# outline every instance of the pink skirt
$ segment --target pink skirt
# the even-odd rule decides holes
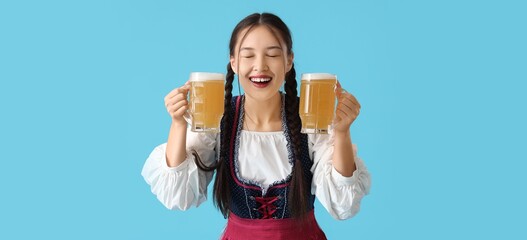
[[[270,240],[327,240],[326,236],[320,228],[314,216],[314,211],[312,210],[307,214],[306,219],[298,221],[290,218],[284,219],[243,219],[230,212],[226,228],[220,240]]]

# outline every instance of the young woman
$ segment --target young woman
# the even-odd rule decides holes
[[[358,212],[361,200],[370,189],[370,176],[362,160],[358,157],[350,136],[350,126],[359,114],[360,105],[354,96],[337,86],[338,104],[331,134],[301,134],[296,75],[293,62],[292,39],[289,29],[279,17],[268,13],[250,15],[240,21],[233,31],[230,42],[230,61],[227,65],[225,92],[225,111],[222,121],[221,134],[207,133],[196,133],[189,131],[183,116],[187,108],[188,84],[173,90],[165,98],[165,105],[172,119],[168,142],[155,148],[145,163],[142,174],[152,191],[167,208],[185,210],[192,206],[198,206],[206,200],[207,188],[215,173],[213,194],[215,204],[228,220],[222,239],[327,239],[314,218],[313,207],[315,196],[335,219],[348,219]],[[245,93],[241,96],[231,96],[235,74]],[[283,85],[285,93],[279,91]]]

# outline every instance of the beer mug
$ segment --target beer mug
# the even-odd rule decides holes
[[[337,79],[336,75],[325,73],[306,73],[301,76],[299,112],[302,123],[301,133],[318,133],[327,134],[331,127],[335,112],[336,95],[335,91],[337,84]]]
[[[221,73],[195,72],[191,72],[189,81],[191,86],[189,93],[189,108],[184,117],[189,125],[191,125],[191,131],[196,132],[220,132],[220,125],[224,110],[224,89],[225,75]]]

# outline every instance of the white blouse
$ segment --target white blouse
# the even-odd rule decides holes
[[[370,175],[363,161],[357,155],[357,148],[353,144],[353,151],[355,158],[356,169],[351,177],[345,177],[336,171],[332,164],[333,148],[333,133],[328,134],[308,134],[310,156],[314,163],[311,169],[313,175],[311,191],[334,218],[341,220],[351,218],[359,211],[361,199],[370,191]],[[166,160],[166,142],[156,147],[147,159],[142,171],[142,175],[147,183],[151,186],[151,190],[167,208],[172,209],[186,210],[192,206],[198,206],[207,199],[207,187],[213,178],[213,172],[204,172],[196,166],[193,154],[187,154],[187,158],[178,167],[168,167]],[[286,138],[283,132],[257,132],[242,130],[241,135],[238,158],[239,177],[259,184],[265,192],[270,184],[285,178],[291,173],[293,166],[289,163]],[[206,165],[211,165],[216,159],[219,147],[219,134],[205,133],[194,133],[187,129],[187,152],[195,149]]]

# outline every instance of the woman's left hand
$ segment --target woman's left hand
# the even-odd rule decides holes
[[[338,102],[335,114],[334,126],[334,130],[340,132],[348,132],[351,125],[356,119],[360,112],[361,105],[353,95],[342,88],[339,82],[337,82],[336,94],[337,96]]]

